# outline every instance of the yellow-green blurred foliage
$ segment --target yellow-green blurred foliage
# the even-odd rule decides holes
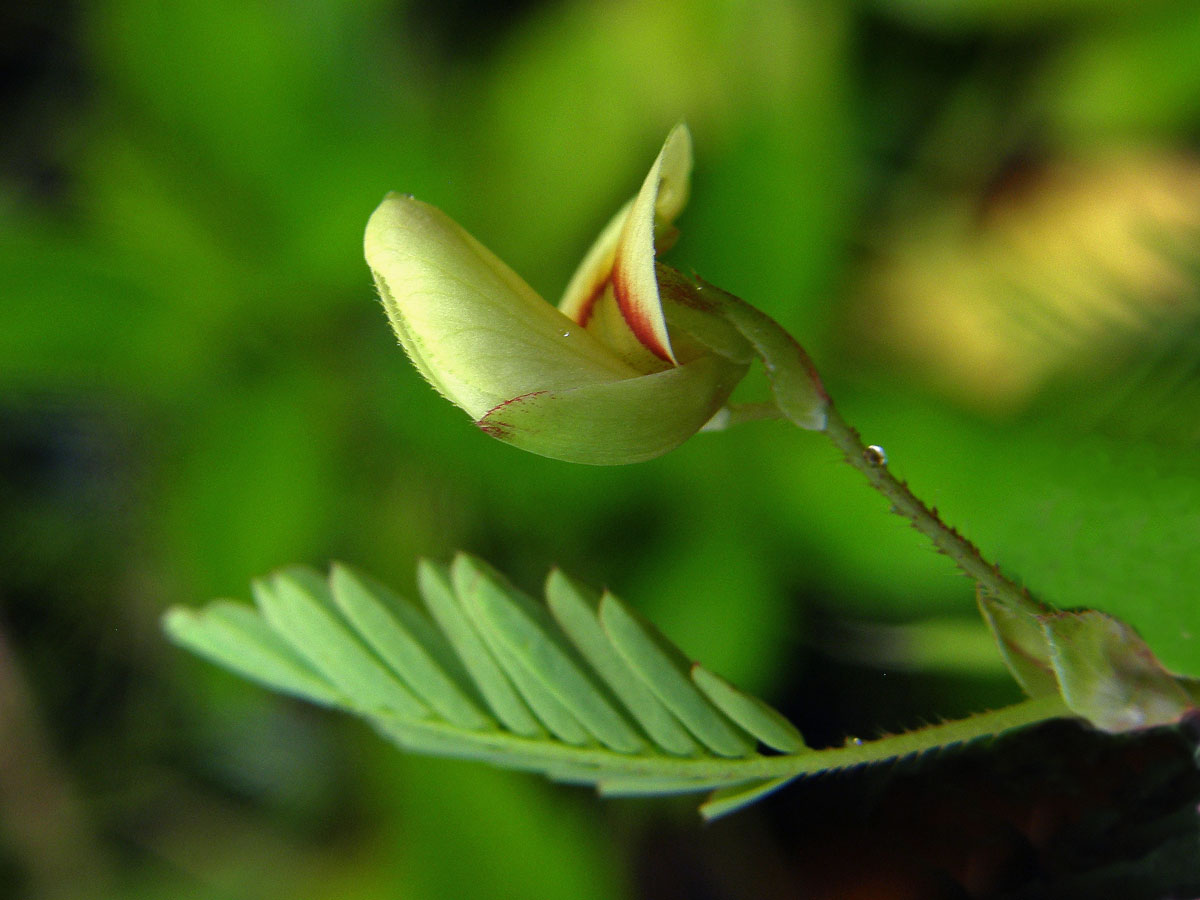
[[[446,210],[552,299],[598,228],[636,187],[671,124],[689,121],[699,156],[692,200],[672,260],[768,311],[807,344],[847,418],[887,450],[894,469],[1019,579],[1058,604],[1101,606],[1134,622],[1171,667],[1198,675],[1200,336],[1196,307],[1200,104],[1200,9],[1195,2],[834,2],[830,0],[541,0],[505,8],[477,2],[94,0],[0,13],[0,50],[7,70],[0,151],[0,879],[21,897],[378,898],[650,896],[679,873],[634,868],[649,829],[666,818],[692,828],[690,807],[617,801],[459,763],[404,758],[359,726],[258,690],[166,645],[156,619],[168,605],[246,594],[247,579],[281,564],[345,559],[408,591],[416,557],[472,550],[536,591],[550,564],[620,592],[706,665],[782,704],[818,743],[1015,698],[973,612],[971,587],[860,483],[822,439],[767,422],[697,438],[666,458],[627,469],[587,469],[524,455],[479,433],[408,366],[375,302],[359,246],[366,217],[387,190],[407,191]],[[707,846],[706,872],[738,867]]]

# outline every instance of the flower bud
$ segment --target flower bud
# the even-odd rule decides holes
[[[707,341],[704,329],[669,328],[659,288],[655,238],[663,243],[686,199],[691,160],[690,138],[684,125],[674,128],[637,196],[609,223],[574,275],[558,308],[546,303],[518,275],[440,210],[405,195],[390,194],[372,215],[365,233],[365,254],[392,327],[413,363],[437,390],[468,413],[484,431],[515,446],[553,458],[592,464],[626,464],[652,458],[671,450],[696,432],[721,408],[749,365],[750,353],[743,341]]]

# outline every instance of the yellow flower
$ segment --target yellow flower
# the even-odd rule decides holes
[[[440,210],[405,195],[390,194],[370,218],[365,234],[365,254],[392,326],[413,363],[438,391],[467,412],[486,433],[517,446],[548,457],[593,464],[624,464],[649,459],[671,450],[701,428],[722,407],[752,358],[748,345],[726,323],[689,308],[690,283],[656,262],[656,253],[675,235],[671,224],[686,203],[691,161],[690,133],[680,124],[670,134],[637,195],[610,221],[572,278],[557,309],[544,301],[512,270]]]

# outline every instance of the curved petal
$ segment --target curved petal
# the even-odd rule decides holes
[[[657,163],[660,167],[659,180],[655,197],[655,215],[661,223],[671,224],[686,206],[690,191],[690,177],[693,164],[691,133],[685,123],[680,123],[673,128],[665,142]]]
[[[604,283],[599,295],[593,304],[586,325],[586,331],[641,374],[649,374],[671,367],[672,363],[661,358],[640,342],[627,323],[617,303],[612,282]]]
[[[564,391],[538,391],[501,403],[476,423],[486,432],[517,447],[554,459],[597,465],[615,465],[639,462],[664,454],[694,435],[720,409],[747,368],[714,356],[707,356],[660,372],[602,385],[591,385]]]
[[[669,135],[630,209],[618,241],[612,272],[614,294],[623,317],[638,340],[660,358],[675,363],[656,281],[654,237],[660,205],[665,212],[677,214],[687,198],[687,176],[691,166],[691,137],[685,126],[679,124]]]
[[[565,315],[584,326],[588,325],[595,305],[609,283],[618,242],[626,219],[633,203],[630,199],[607,224],[571,277],[557,308]]]
[[[670,226],[687,202],[692,161],[690,133],[685,125],[681,124],[673,129],[635,199],[623,207],[605,227],[572,277],[558,306],[565,315],[588,327],[596,305],[602,301],[613,276],[620,251],[622,258],[622,293],[626,296],[619,308],[631,331],[623,340],[643,345],[661,359],[676,363],[658,303],[653,271],[655,227]],[[636,217],[638,224],[631,229],[631,221]]]
[[[507,266],[439,209],[406,196],[392,194],[373,212],[364,237],[365,253],[391,324],[412,361],[436,389],[476,419],[509,398],[539,390],[559,391],[635,377],[639,373],[583,329],[543,300]]]

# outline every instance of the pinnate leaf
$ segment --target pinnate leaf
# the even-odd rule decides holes
[[[803,774],[888,759],[1003,731],[1066,712],[1057,697],[1036,698],[1006,710],[819,752],[808,749],[800,733],[779,713],[688,658],[634,610],[611,594],[598,594],[555,570],[547,579],[546,603],[524,594],[483,561],[462,554],[448,567],[422,561],[417,572],[422,604],[413,603],[347,566],[334,565],[328,580],[309,568],[289,568],[253,582],[255,607],[221,600],[200,611],[169,610],[163,623],[170,638],[221,665],[276,690],[356,713],[404,750],[474,760],[591,786],[609,795],[648,795],[716,791],[701,811],[710,818],[736,810]]]

